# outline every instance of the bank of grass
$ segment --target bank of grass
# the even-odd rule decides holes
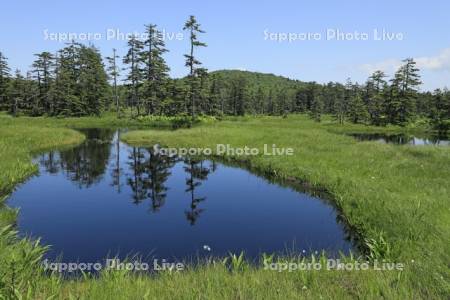
[[[31,117],[23,116],[15,118],[3,112],[0,112],[0,123],[4,125],[25,124],[33,124],[34,126],[49,127],[65,127],[82,129],[83,128],[124,128],[135,129],[139,128],[166,129],[191,128],[200,125],[210,124],[217,121],[216,117],[204,116],[199,116],[194,119],[187,115],[169,116],[141,116],[132,118],[128,115],[117,119],[116,113],[106,112],[99,116],[73,117],[62,118],[38,117]]]
[[[236,157],[257,170],[276,177],[304,180],[329,191],[347,221],[364,240],[365,250],[374,258],[405,263],[405,271],[310,271],[280,272],[270,271],[231,259],[224,263],[221,259],[204,263],[180,273],[163,273],[151,276],[126,272],[102,272],[98,278],[63,279],[56,275],[45,275],[39,263],[45,248],[30,241],[19,239],[14,231],[15,212],[4,206],[0,209],[0,299],[155,299],[293,299],[304,298],[315,299],[378,298],[397,299],[445,299],[450,295],[449,278],[450,235],[449,200],[450,157],[448,148],[396,146],[368,142],[358,143],[349,137],[330,132],[331,125],[315,123],[302,116],[291,116],[285,119],[266,117],[238,119],[212,123],[194,128],[174,131],[147,130],[130,132],[123,137],[126,142],[139,145],[150,145],[155,142],[176,147],[214,147],[218,144],[230,144],[235,147],[245,146],[262,148],[263,144],[275,144],[280,147],[294,147],[295,155],[291,157]],[[122,121],[106,120],[113,117],[54,120],[43,118],[23,118],[13,119],[0,115],[0,186],[2,195],[9,193],[13,187],[36,171],[30,160],[32,153],[46,149],[81,142],[83,137],[76,132],[62,127],[107,127],[124,126]],[[279,258],[281,262],[304,260],[294,256],[287,258]],[[364,260],[369,258],[342,257],[344,261]],[[308,257],[309,262],[325,258]],[[353,126],[339,130],[354,130]]]
[[[381,133],[389,135],[394,134],[399,134],[424,135],[444,134],[443,132],[439,132],[431,126],[429,119],[420,118],[414,121],[409,123],[403,127],[395,125],[377,126],[365,125],[349,123],[341,124],[337,124],[333,117],[327,115],[322,118],[322,124],[323,128],[327,128],[330,132],[337,133],[345,134],[352,133]]]
[[[37,167],[31,161],[31,155],[37,152],[58,147],[74,145],[81,142],[85,137],[78,132],[64,128],[52,128],[36,126],[28,122],[21,122],[17,124],[12,123],[8,124],[2,123],[0,117],[0,151],[1,155],[0,164],[0,195],[4,195],[11,191],[15,185],[21,182],[31,174],[37,171]]]
[[[143,131],[129,132],[123,136],[124,141],[136,145],[150,145],[156,142],[173,147],[205,147],[216,149],[216,144],[229,144],[233,147],[257,147],[261,153],[264,144],[294,148],[294,156],[270,156],[236,157],[232,159],[244,161],[253,168],[281,178],[297,179],[325,189],[329,192],[350,226],[367,242],[366,249],[368,253],[385,259],[408,263],[408,267],[399,277],[400,287],[411,291],[412,296],[426,298],[448,297],[450,293],[450,274],[449,270],[450,254],[450,149],[446,147],[422,147],[387,145],[374,142],[357,142],[353,138],[332,132],[373,131],[373,127],[350,125],[337,127],[328,121],[320,125],[302,116],[291,116],[285,119],[266,117],[222,122],[189,130],[180,130],[171,132]],[[362,284],[360,280],[361,272],[353,272],[351,284],[358,286]],[[380,273],[372,279],[376,282],[383,282],[393,274]],[[378,290],[380,296],[392,287],[385,285],[384,290]],[[385,131],[399,132],[399,128],[386,128]],[[367,291],[373,287],[368,283]],[[392,283],[398,281],[392,277]]]
[[[52,128],[35,126],[28,121],[10,122],[8,118],[0,117],[0,298],[11,299],[14,286],[19,287],[18,282],[25,280],[31,281],[36,271],[37,261],[46,249],[28,240],[19,240],[12,228],[18,212],[9,208],[5,204],[6,197],[14,188],[28,177],[36,173],[38,169],[31,161],[33,153],[50,149],[74,145],[83,141],[84,136],[76,131],[64,128]]]

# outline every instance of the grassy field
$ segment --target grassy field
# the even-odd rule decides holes
[[[32,125],[29,120],[13,120],[3,114],[0,118],[0,224],[0,298],[8,299],[13,297],[15,289],[23,289],[26,281],[31,282],[38,269],[39,260],[45,248],[40,247],[26,240],[18,240],[11,226],[14,222],[17,212],[8,208],[3,204],[6,197],[14,188],[28,177],[36,173],[39,168],[31,162],[32,154],[41,151],[58,147],[65,147],[79,143],[84,140],[84,136],[76,131],[64,128],[51,128]]]
[[[330,193],[347,221],[360,237],[372,241],[368,244],[375,247],[379,254],[369,253],[386,259],[408,263],[408,268],[396,279],[392,278],[392,283],[412,292],[410,296],[439,297],[449,296],[450,228],[450,149],[443,147],[420,147],[388,145],[372,142],[358,142],[349,137],[334,132],[374,131],[369,127],[346,125],[336,129],[336,124],[327,121],[319,125],[304,117],[292,116],[286,119],[263,118],[223,122],[193,129],[168,132],[146,131],[135,131],[122,136],[126,142],[137,145],[150,145],[156,142],[175,147],[209,147],[215,149],[217,144],[229,144],[234,147],[256,147],[262,150],[264,144],[275,144],[279,147],[291,147],[296,151],[294,156],[242,156],[233,158],[244,161],[256,170],[266,172],[281,178],[294,178],[325,189]],[[354,272],[356,276],[347,282],[351,286],[359,286],[363,283],[360,272]],[[381,273],[374,281],[385,282],[389,275]],[[377,292],[380,297],[390,289],[389,284]],[[398,132],[399,128],[383,128],[388,132]],[[366,288],[371,291],[371,284]]]
[[[132,129],[141,128],[164,129],[190,128],[191,127],[203,124],[209,124],[215,121],[215,117],[198,117],[192,121],[190,117],[184,116],[176,116],[172,117],[160,116],[141,116],[137,118],[124,117],[122,118],[117,118],[115,113],[107,112],[98,117],[81,117],[77,118],[73,117],[63,118],[33,117],[22,116],[16,119],[4,113],[0,112],[0,116],[1,124],[6,125],[14,125],[18,123],[23,124],[33,124],[34,126],[49,127],[54,127],[58,128],[62,127],[79,128],[128,128]]]
[[[138,145],[150,145],[155,142],[174,147],[208,147],[215,148],[216,144],[230,144],[235,147],[245,146],[262,148],[264,144],[295,148],[294,156],[270,156],[236,157],[230,159],[244,162],[256,171],[277,177],[304,181],[328,191],[347,222],[361,238],[367,257],[342,257],[348,261],[374,259],[382,259],[405,263],[405,271],[310,271],[280,272],[270,271],[229,258],[226,262],[217,258],[179,273],[163,273],[153,276],[114,271],[102,272],[98,278],[63,279],[56,275],[45,274],[39,264],[45,248],[27,240],[18,240],[13,225],[16,213],[3,205],[0,212],[0,298],[35,299],[162,299],[284,299],[343,299],[347,298],[388,299],[447,299],[450,294],[450,206],[450,149],[442,147],[420,147],[387,145],[370,142],[357,142],[351,138],[335,132],[374,131],[371,127],[348,125],[337,128],[330,120],[319,125],[302,116],[290,116],[286,119],[269,117],[245,118],[210,123],[193,128],[173,131],[143,130],[130,132],[123,137],[126,142]],[[62,119],[28,118],[13,119],[0,114],[0,195],[6,196],[14,187],[36,171],[30,160],[32,153],[59,146],[66,146],[83,141],[83,136],[65,127],[140,127],[141,121],[116,120],[112,115],[101,118]],[[280,258],[280,262],[297,261],[305,259],[293,256],[288,258]],[[308,257],[308,261],[317,260],[324,264],[324,257]],[[386,128],[385,131],[398,131],[398,128]]]

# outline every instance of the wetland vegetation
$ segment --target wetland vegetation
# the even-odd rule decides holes
[[[188,37],[184,59],[187,76],[171,79],[165,57],[167,51],[160,28],[153,24],[145,25],[146,38],[129,37],[122,57],[115,48],[104,60],[98,48],[71,41],[55,54],[45,51],[37,54],[26,77],[20,71],[12,72],[5,54],[0,54],[0,116],[0,299],[214,299],[218,298],[253,299],[345,299],[349,298],[386,299],[446,299],[450,294],[450,212],[450,153],[446,133],[450,128],[450,92],[446,89],[420,91],[421,77],[415,59],[404,59],[390,79],[380,70],[373,72],[365,82],[328,83],[306,82],[263,73],[232,70],[208,71],[199,60],[198,52],[205,48],[203,28],[194,16],[189,17],[182,27]],[[145,260],[152,255],[175,258],[187,266],[181,271],[134,272],[129,270],[105,270],[73,276],[45,270],[42,262],[97,261],[117,253],[121,255],[137,254],[120,258]],[[154,152],[155,144],[178,148],[216,148],[219,144],[260,150],[253,155],[214,155],[203,157],[161,155]],[[369,265],[367,271],[326,269],[331,257],[351,265]],[[267,267],[301,263],[318,267],[313,270],[291,272]],[[292,155],[262,155],[267,147],[292,150]],[[424,137],[429,134],[438,136],[437,140]]]

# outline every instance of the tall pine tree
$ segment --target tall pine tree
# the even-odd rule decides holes
[[[190,101],[190,109],[192,118],[196,117],[195,116],[196,110],[196,102],[199,96],[200,92],[200,83],[198,79],[199,75],[205,73],[206,69],[197,67],[201,65],[201,62],[195,58],[194,53],[195,48],[200,47],[206,47],[206,44],[198,40],[198,33],[204,33],[196,19],[192,14],[184,25],[183,30],[187,30],[189,33],[190,46],[190,50],[189,54],[184,55],[186,59],[185,66],[189,68],[189,73],[188,77],[190,86],[188,97]]]
[[[321,122],[322,115],[324,103],[322,93],[323,92],[315,88],[314,88],[310,91],[311,103],[311,107],[310,112],[309,112],[312,119],[318,122]]]
[[[131,98],[131,106],[134,106],[136,109],[137,115],[140,115],[140,96],[139,89],[142,83],[143,78],[142,59],[142,50],[144,46],[143,42],[137,39],[137,37],[133,35],[128,41],[128,51],[123,61],[128,67],[129,72],[126,78],[128,82],[130,90]]]
[[[120,57],[116,54],[116,50],[117,49],[113,48],[113,55],[109,57],[106,57],[108,64],[107,69],[107,73],[113,85],[112,87],[113,101],[116,107],[116,111],[117,117],[120,117],[120,104],[118,90],[117,81],[120,74],[120,70],[117,64],[117,59]]]
[[[387,83],[385,79],[386,77],[385,73],[381,71],[375,71],[369,78],[366,84],[365,93],[366,102],[371,123],[378,126],[381,125],[385,125],[387,121],[386,118],[386,102],[385,100],[387,96]]]
[[[37,57],[32,66],[33,68],[34,79],[37,81],[38,87],[38,95],[36,98],[36,103],[33,110],[33,115],[38,115],[50,112],[51,104],[51,95],[50,91],[53,80],[54,75],[55,59],[51,53],[47,52],[43,52],[35,55]]]
[[[348,111],[349,100],[349,89],[353,88],[352,87],[352,83],[348,78],[347,83],[345,87],[341,85],[337,85],[335,88],[335,98],[334,103],[333,114],[335,118],[338,122],[339,124],[343,124]]]
[[[107,77],[101,55],[98,50],[98,49],[92,46],[88,47],[83,46],[79,49],[81,50],[80,57],[80,72],[78,80],[79,97],[81,102],[85,108],[84,115],[99,115],[104,108],[107,100],[107,92],[108,86]]]
[[[367,108],[361,97],[361,96],[357,91],[352,97],[350,100],[348,113],[348,117],[352,123],[361,123],[365,122],[368,118],[369,114],[368,113]]]
[[[420,79],[419,70],[416,66],[416,63],[413,59],[409,58],[403,61],[404,63],[395,74],[394,78],[391,81],[390,95],[387,108],[389,117],[391,123],[403,125],[410,121],[415,114],[415,110],[418,93],[418,88],[421,83]]]
[[[166,89],[168,81],[168,75],[169,69],[162,55],[168,51],[165,47],[162,33],[156,29],[156,25],[151,24],[146,26],[147,39],[143,42],[146,48],[143,52],[143,60],[145,64],[144,71],[143,100],[145,104],[148,115],[149,114],[161,113],[161,105],[166,95]]]
[[[101,56],[97,49],[93,46],[89,47],[73,42],[59,52],[56,65],[56,75],[54,84],[51,91],[52,99],[52,106],[49,112],[53,115],[73,116],[98,115],[102,110],[105,102],[107,91],[107,76],[102,61]]]
[[[50,115],[79,116],[83,115],[84,110],[77,91],[77,81],[79,77],[80,67],[80,51],[81,45],[72,41],[65,47],[59,51],[56,61],[56,74],[54,87],[51,92],[52,96],[52,102],[50,110]]]
[[[8,86],[10,79],[10,69],[7,62],[7,58],[4,56],[2,52],[0,52],[0,110],[6,110],[8,107]]]
[[[450,130],[450,92],[447,90],[442,91],[438,89],[434,93],[429,115],[432,124],[434,128],[440,131],[445,131]]]
[[[9,96],[9,111],[11,115],[15,117],[19,114],[20,110],[25,107],[28,100],[27,97],[26,81],[18,68],[15,72],[15,76],[13,81],[9,86],[10,91],[8,92]]]

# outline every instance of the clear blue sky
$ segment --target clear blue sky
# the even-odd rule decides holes
[[[101,33],[101,39],[91,41],[102,50],[104,56],[110,54],[112,48],[117,48],[122,56],[126,50],[126,40],[106,40],[107,29],[118,29],[122,32],[142,31],[144,24],[155,23],[168,32],[182,32],[183,23],[190,14],[195,15],[207,33],[201,37],[209,46],[199,52],[199,58],[208,69],[243,69],[271,73],[307,81],[344,81],[348,77],[360,82],[364,81],[371,70],[382,68],[390,74],[401,59],[408,57],[417,58],[422,69],[424,89],[450,86],[450,34],[449,1],[352,1],[242,1],[229,0],[220,2],[214,1],[83,1],[29,1],[16,0],[3,2],[0,21],[0,49],[9,59],[10,66],[26,72],[33,60],[33,54],[46,50],[55,51],[65,43],[45,39],[45,29],[50,33]],[[165,56],[171,68],[171,75],[175,77],[183,76],[187,73],[182,55],[189,49],[187,39],[166,41],[170,52]],[[265,38],[264,30],[270,33],[318,33],[322,35],[320,40],[281,42]],[[327,40],[326,29],[352,33],[356,31],[369,33],[369,40],[351,41]],[[387,41],[374,41],[373,29],[383,30],[403,34],[403,40]]]

